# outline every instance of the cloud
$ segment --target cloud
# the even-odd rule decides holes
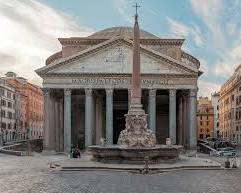
[[[217,61],[217,62],[214,66],[214,70],[215,74],[221,76],[226,77],[226,78],[231,76],[234,72],[235,68],[240,64],[241,64],[241,43],[234,47],[228,52],[224,55],[226,56],[224,57]]]
[[[222,0],[189,0],[189,1],[194,12],[195,13],[200,17],[209,29],[214,36],[213,37],[213,38],[218,45],[223,44],[224,44],[225,39],[223,35],[219,21],[221,17],[221,12],[224,6],[224,1]]]
[[[195,44],[195,45],[200,47],[204,45],[205,41],[205,38],[204,38],[200,29],[197,25],[194,25],[190,27],[180,22],[175,20],[168,17],[167,18],[168,25],[169,27],[169,31],[174,35],[177,37],[182,38],[188,38],[188,37],[192,38]]]
[[[130,6],[130,5],[127,0],[114,0],[114,6],[117,10],[118,12],[127,23],[131,24],[133,23],[133,19],[132,18],[128,13],[127,11]]]
[[[23,76],[37,84],[41,84],[41,79],[35,74],[34,70],[43,66],[47,57],[61,48],[57,38],[60,37],[83,36],[88,35],[94,31],[87,27],[79,26],[73,18],[54,9],[41,1],[33,0],[23,0],[19,1],[11,0],[6,1],[0,1],[0,26],[2,26],[0,33],[0,58],[1,62],[0,67],[1,76],[8,71],[15,71],[19,76]]]
[[[221,90],[220,89],[220,85],[215,83],[210,82],[202,80],[199,80],[198,83],[198,88],[199,88],[198,92],[198,96],[206,96],[210,97],[212,92],[213,94],[214,92],[217,91]]]

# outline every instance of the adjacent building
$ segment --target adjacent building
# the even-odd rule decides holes
[[[198,138],[200,139],[204,139],[212,137],[214,137],[214,108],[213,108],[211,100],[207,97],[199,97],[198,101],[197,112],[197,116],[198,134]]]
[[[220,124],[220,132],[222,137],[230,140],[234,140],[239,143],[241,143],[241,65],[239,65],[235,70],[234,74],[222,85],[220,92],[219,108],[220,120],[219,118]]]
[[[16,90],[17,94],[15,99],[16,103],[15,110],[16,108],[16,128],[18,135],[19,139],[26,139],[27,137],[32,138],[39,138],[43,136],[43,94],[41,88],[28,82],[25,78],[19,77],[14,73],[12,72],[8,72],[5,78],[6,82],[10,85]]]
[[[108,144],[116,144],[118,139],[119,134],[125,127],[125,115],[128,110],[131,88],[133,28],[129,27],[114,27],[102,30],[86,37],[59,38],[62,48],[60,51],[49,57],[46,61],[46,65],[35,72],[43,78],[43,87],[45,100],[44,146],[45,150],[52,150],[69,152],[71,144],[81,147],[86,147],[93,144],[100,144],[100,138],[106,138]],[[196,58],[182,50],[184,39],[163,39],[143,30],[140,30],[140,52],[142,99],[142,103],[145,111],[148,115],[148,125],[156,134],[158,144],[164,144],[167,137],[171,138],[173,144],[179,144],[189,149],[196,148],[197,138],[196,110],[197,82],[198,78],[201,73],[199,70],[200,64]]]
[[[12,86],[8,84],[6,80],[1,78],[0,81],[0,143],[1,141],[0,145],[3,141],[9,141],[15,139],[16,135],[16,128],[15,109],[15,105],[16,91]]]
[[[218,92],[216,92],[211,95],[211,100],[213,108],[214,114],[214,131],[213,135],[214,133],[213,137],[215,138],[219,138],[220,136],[219,117],[219,105],[220,93]]]

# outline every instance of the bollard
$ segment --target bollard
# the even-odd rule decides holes
[[[144,167],[144,172],[143,170],[144,174],[148,174],[150,170],[148,165],[149,157],[147,156],[144,157],[144,162],[145,166]]]

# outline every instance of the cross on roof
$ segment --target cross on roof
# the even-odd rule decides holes
[[[136,11],[136,16],[137,14],[138,8],[140,8],[140,7],[137,3],[131,7],[135,7]]]

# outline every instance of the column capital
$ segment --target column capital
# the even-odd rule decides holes
[[[92,89],[88,88],[86,89],[85,90],[85,95],[88,96],[92,96]]]
[[[176,89],[170,89],[169,92],[170,97],[171,96],[175,96],[176,94]]]
[[[197,89],[190,89],[189,94],[190,97],[196,97],[197,95]]]
[[[112,96],[113,94],[113,89],[106,89],[106,96]]]
[[[156,96],[156,89],[149,89],[149,96],[154,97]]]
[[[64,95],[67,96],[71,96],[71,94],[72,90],[68,88],[64,89]]]
[[[43,94],[45,96],[49,96],[50,94],[50,88],[42,88]]]

